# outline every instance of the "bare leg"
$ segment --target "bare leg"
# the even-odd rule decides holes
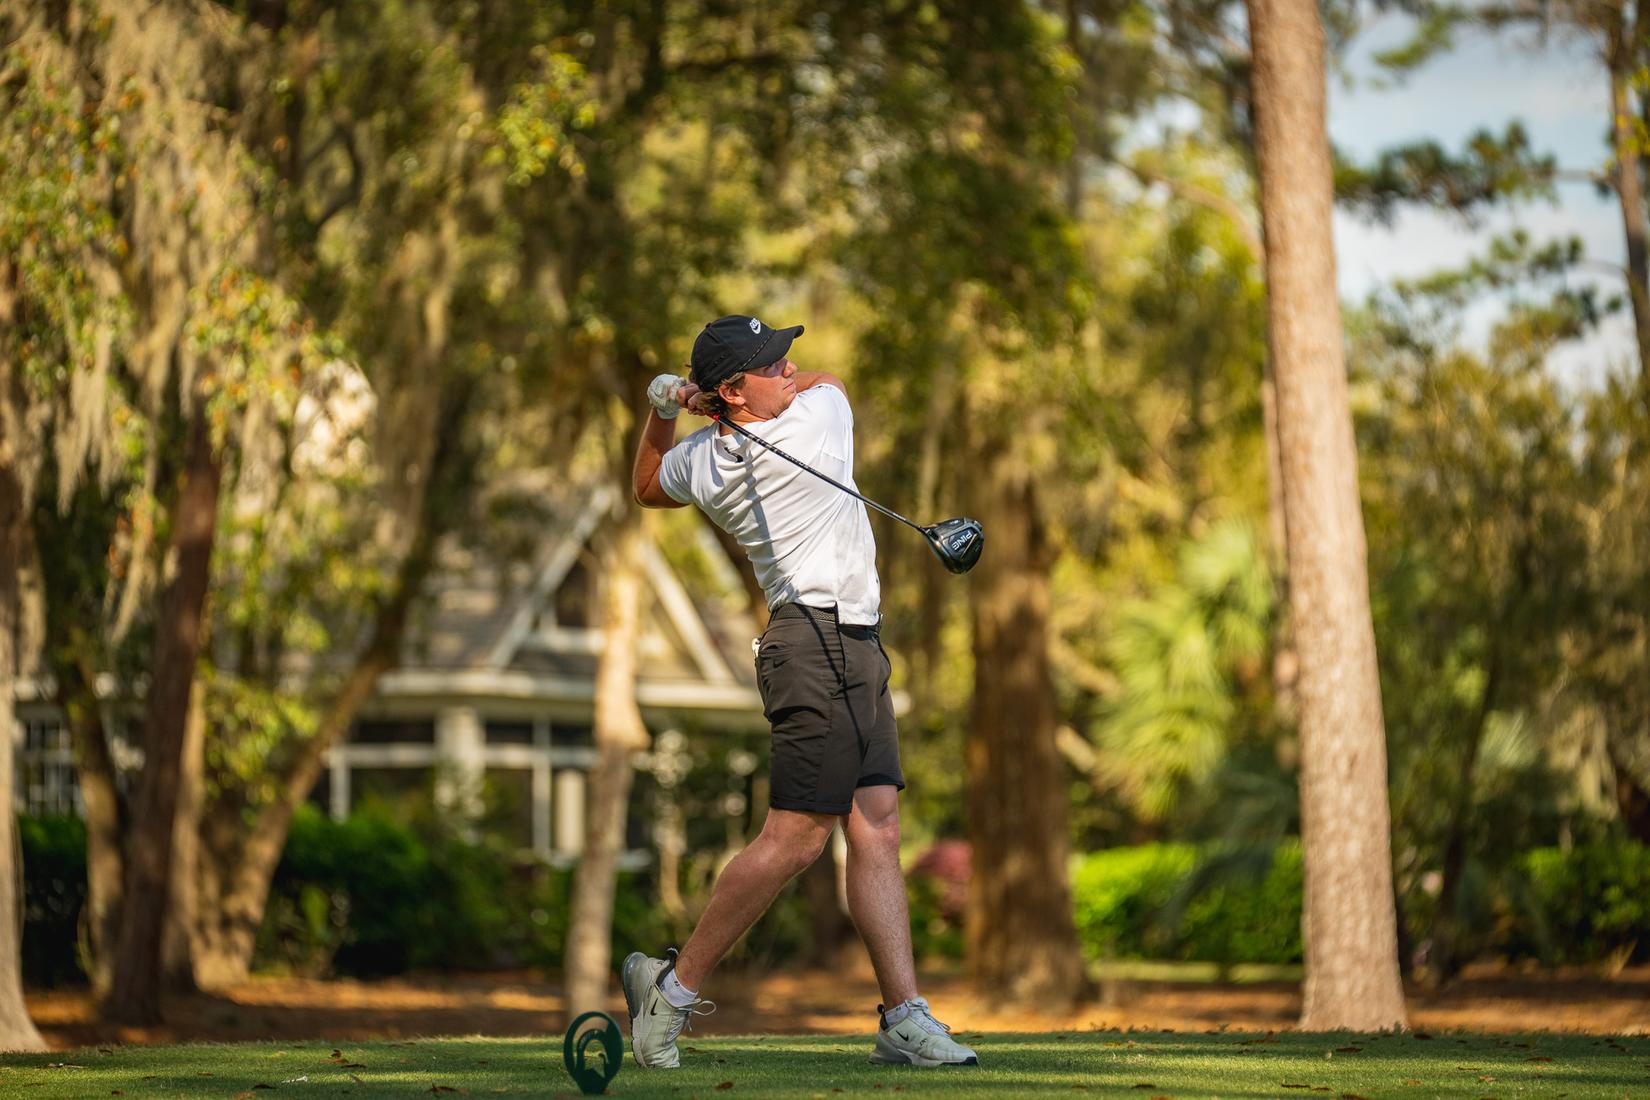
[[[835,816],[770,808],[761,834],[729,863],[716,882],[710,902],[675,962],[677,979],[688,989],[697,990],[738,938],[762,916],[785,885],[817,858],[837,821]]]
[[[844,831],[848,843],[847,890],[850,913],[871,957],[884,1004],[893,1007],[917,996],[905,881],[899,863],[900,830],[896,787],[890,786],[859,788]]]

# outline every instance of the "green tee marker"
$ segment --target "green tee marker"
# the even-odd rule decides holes
[[[568,1028],[564,1041],[564,1062],[568,1072],[585,1095],[600,1095],[617,1075],[623,1061],[623,1041],[616,1022],[604,1012],[590,1011],[576,1018]],[[598,1066],[589,1066],[586,1062],[586,1048],[597,1041],[600,1045]],[[602,1023],[580,1034],[580,1029],[587,1021],[598,1020]]]

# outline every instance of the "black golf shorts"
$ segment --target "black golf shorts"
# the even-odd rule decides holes
[[[846,816],[851,811],[853,794],[860,787],[886,785],[904,789],[889,681],[890,665],[875,627],[838,623],[833,609],[820,609],[790,602],[776,609],[760,641],[756,662],[758,683],[772,734],[770,806],[779,809]]]

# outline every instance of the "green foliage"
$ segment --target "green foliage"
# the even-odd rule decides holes
[[[1075,923],[1086,954],[1090,959],[1159,957],[1167,938],[1156,925],[1157,915],[1167,910],[1180,885],[1196,868],[1196,848],[1183,844],[1163,844],[1111,849],[1080,856],[1072,875]]]
[[[18,818],[22,858],[22,904],[23,930],[21,950],[22,977],[27,985],[48,987],[75,983],[84,974],[77,945],[80,914],[87,896],[86,827],[79,817],[70,815]]]
[[[274,883],[256,958],[261,966],[304,973],[374,975],[421,969],[476,969],[527,964],[558,970],[564,953],[572,871],[547,866],[494,839],[466,841],[451,828],[428,822],[415,829],[386,807],[369,804],[338,823],[308,805],[296,814]],[[621,876],[616,898],[613,935],[616,957],[638,947],[656,951],[667,939],[658,911],[630,876]]]
[[[1235,868],[1218,848],[1203,850],[1184,844],[1149,845],[1090,853],[1078,860],[1072,874],[1076,924],[1087,958],[1198,959],[1226,964],[1295,962],[1300,960],[1301,864],[1299,845],[1290,843],[1260,861]]]
[[[1428,4],[1421,7],[1421,14],[1410,39],[1396,47],[1375,53],[1373,60],[1376,64],[1396,74],[1406,74],[1454,47],[1457,27],[1472,19],[1474,12],[1470,9],[1447,4]]]
[[[918,959],[962,959],[964,955],[964,933],[961,916],[947,901],[949,886],[931,875],[907,876],[907,899],[914,956]]]
[[[1524,853],[1519,868],[1527,878],[1528,896],[1509,899],[1509,908],[1522,901],[1534,911],[1517,915],[1525,918],[1508,938],[1511,952],[1536,954],[1549,964],[1586,963],[1611,957],[1621,961],[1650,955],[1650,847],[1624,839],[1577,846],[1573,849],[1545,848]]]
[[[0,97],[0,250],[15,267],[18,331],[7,336],[15,345],[25,381],[50,391],[65,387],[76,370],[101,374],[106,370],[112,346],[127,322],[128,305],[113,284],[112,265],[124,257],[125,244],[109,202],[109,187],[129,169],[121,134],[122,112],[135,108],[141,99],[132,91],[119,98],[114,111],[83,101],[69,73],[58,72],[37,38],[7,35],[0,61],[7,78]]]
[[[1423,141],[1382,151],[1373,166],[1359,166],[1337,154],[1334,172],[1336,203],[1375,221],[1390,225],[1402,204],[1418,204],[1454,212],[1475,225],[1484,207],[1513,204],[1535,198],[1553,198],[1557,165],[1552,155],[1536,155],[1522,124],[1514,120],[1500,137],[1488,130],[1479,130],[1467,139],[1464,153],[1454,157],[1435,141]]]
[[[1241,697],[1236,685],[1238,669],[1247,668],[1252,678],[1267,648],[1273,597],[1269,574],[1253,531],[1242,521],[1226,521],[1182,548],[1177,578],[1119,609],[1107,654],[1120,682],[1117,698],[1103,709],[1097,724],[1097,741],[1130,806],[1147,822],[1168,817],[1189,789],[1203,786],[1215,772],[1235,735]]]

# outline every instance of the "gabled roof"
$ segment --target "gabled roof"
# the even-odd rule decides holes
[[[590,699],[601,640],[593,583],[599,560],[588,544],[602,522],[620,503],[621,495],[612,485],[598,484],[570,491],[545,524],[543,538],[526,561],[504,562],[459,538],[442,544],[436,569],[425,585],[425,601],[410,629],[402,666],[384,679],[379,695],[432,697],[442,695],[493,695],[514,700],[542,698],[571,703]],[[650,543],[645,549],[637,696],[645,707],[762,715],[748,643],[757,630],[748,615],[729,617],[697,603],[658,547]],[[574,586],[587,586],[581,602],[590,614],[574,624],[558,622],[557,609]]]

